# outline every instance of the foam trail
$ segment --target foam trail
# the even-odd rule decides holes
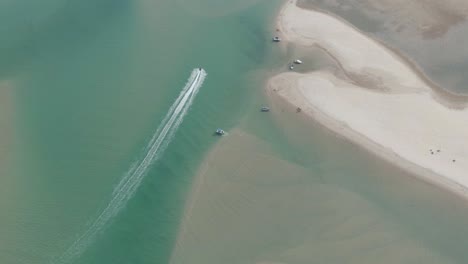
[[[129,199],[133,196],[152,163],[159,159],[175,134],[178,128],[191,105],[195,97],[203,83],[207,73],[202,68],[193,70],[185,86],[171,107],[163,120],[145,148],[143,159],[139,160],[133,164],[115,188],[112,194],[111,200],[100,214],[83,234],[65,251],[63,255],[51,263],[68,263],[80,255],[93,242],[95,237],[106,225],[126,204]]]
[[[193,70],[186,84],[176,100],[172,105],[168,111],[168,112],[161,123],[156,132],[152,137],[145,149],[147,153],[154,144],[154,142],[158,137],[162,128],[168,121],[184,96],[184,95],[192,86],[197,79],[199,74],[200,74],[200,70]],[[131,177],[131,173],[127,173],[125,177],[121,180],[114,190],[113,194],[114,196]],[[134,170],[138,167],[138,163],[134,163],[129,170],[129,172]],[[202,70],[205,75],[206,77],[206,73]]]

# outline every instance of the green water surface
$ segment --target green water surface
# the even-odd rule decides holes
[[[275,121],[258,113],[258,106],[267,102],[261,91],[263,78],[283,65],[284,55],[271,42],[273,19],[281,1],[147,0],[42,0],[8,0],[0,2],[0,75],[8,84],[12,92],[12,110],[11,125],[15,132],[9,152],[11,158],[0,178],[1,197],[0,240],[0,263],[51,263],[62,255],[89,226],[110,200],[113,189],[142,152],[194,68],[202,67],[209,73],[192,107],[162,158],[152,166],[135,194],[117,216],[113,218],[72,263],[167,263],[173,248],[186,197],[193,179],[205,154],[219,140],[211,135],[216,126],[229,130],[240,125],[247,131],[270,142],[273,148],[284,159],[307,168],[325,182],[356,193],[372,202],[402,230],[455,263],[463,263],[468,257],[463,249],[468,242],[463,227],[467,219],[464,203],[412,179],[382,171],[387,165],[365,155],[358,148],[314,127],[291,124],[292,132],[279,127]]]

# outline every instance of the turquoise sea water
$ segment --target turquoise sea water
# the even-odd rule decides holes
[[[5,160],[0,161],[0,263],[167,263],[174,245],[187,193],[204,156],[218,140],[212,133],[217,126],[229,130],[241,124],[243,129],[270,142],[274,150],[284,159],[303,166],[328,183],[358,194],[372,202],[383,214],[396,222],[399,228],[455,263],[462,263],[466,257],[463,225],[466,219],[464,203],[405,176],[395,175],[398,171],[363,154],[357,148],[312,126],[297,125],[291,117],[290,131],[258,113],[258,106],[265,101],[260,87],[265,73],[283,65],[277,47],[272,46],[270,40],[274,15],[281,1],[147,0],[124,1],[120,0],[45,1],[9,0],[0,2],[0,63],[1,89],[8,87],[11,111],[0,113],[12,132],[9,148],[3,148]],[[69,258],[61,258],[89,228],[112,199],[114,189],[133,164],[145,157],[145,148],[185,84],[192,70],[202,66],[208,74],[191,108],[162,157],[151,166],[134,194],[108,222],[84,245],[83,250]]]
[[[215,5],[206,1],[50,1],[22,1],[2,1],[0,5],[1,58],[2,79],[7,80],[13,96],[11,124],[15,131],[8,171],[1,179],[11,190],[1,208],[5,216],[0,222],[0,263],[49,263],[59,258],[85,232],[111,199],[113,190],[132,164],[142,156],[142,152],[173,102],[184,86],[193,68],[204,67],[208,75],[191,109],[162,158],[150,168],[138,190],[116,217],[109,221],[83,253],[71,259],[72,263],[164,263],[170,253],[187,189],[203,155],[216,140],[211,133],[218,126],[228,129],[234,126],[251,100],[249,95],[254,87],[247,82],[247,73],[262,63],[270,35],[265,28],[277,6],[269,1],[236,1]]]

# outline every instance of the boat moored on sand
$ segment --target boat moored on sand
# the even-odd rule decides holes
[[[281,40],[282,39],[276,36],[272,38],[272,41],[275,42],[280,42]]]

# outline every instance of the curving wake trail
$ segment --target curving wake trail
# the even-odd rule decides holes
[[[172,139],[204,81],[207,74],[203,69],[199,68],[193,70],[185,86],[171,107],[163,120],[149,142],[144,151],[144,157],[133,164],[115,188],[110,201],[104,209],[84,233],[74,241],[72,245],[56,260],[51,263],[68,263],[84,252],[89,245],[93,242],[95,237],[106,225],[113,217],[117,215],[126,204],[129,199],[133,196],[147,172],[152,163],[159,159]]]

